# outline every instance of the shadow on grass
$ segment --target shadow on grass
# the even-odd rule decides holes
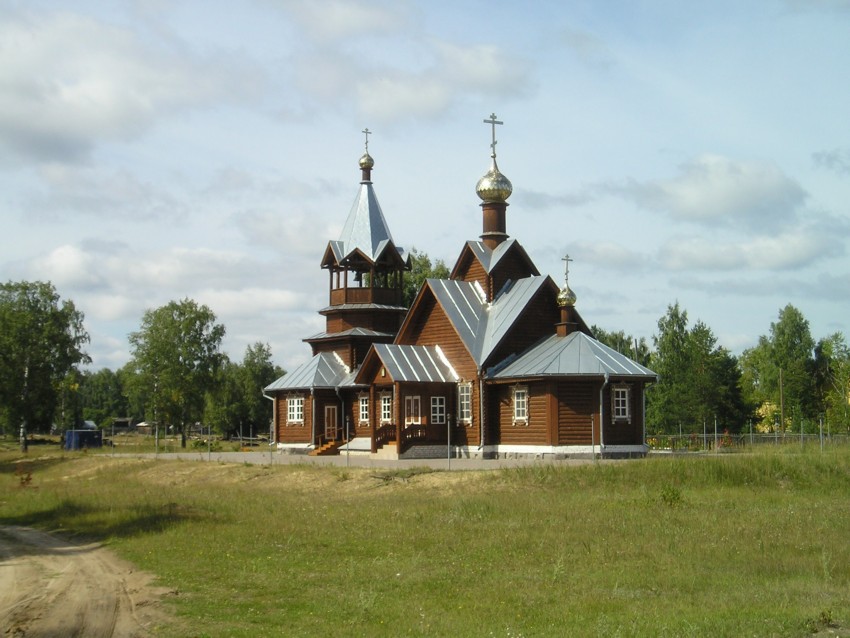
[[[16,458],[0,461],[0,475],[19,475],[26,472],[32,473],[38,471],[44,470],[59,464],[67,459],[61,454],[36,458]]]
[[[200,519],[202,515],[185,506],[172,502],[156,505],[139,505],[123,507],[97,506],[80,504],[67,500],[53,507],[43,510],[15,516],[0,517],[0,526],[31,527],[58,533],[66,537],[73,537],[75,542],[102,542],[112,538],[122,538],[161,533],[186,521]],[[42,548],[37,548],[40,554]]]

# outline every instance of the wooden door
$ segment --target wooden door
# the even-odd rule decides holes
[[[325,437],[327,441],[336,440],[338,427],[337,422],[337,406],[333,405],[326,405],[324,410],[325,422],[324,427]]]

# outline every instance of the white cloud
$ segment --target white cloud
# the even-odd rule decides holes
[[[145,41],[138,33],[70,12],[48,12],[15,13],[4,10],[0,25],[0,94],[0,146],[19,158],[42,160],[75,160],[86,157],[95,145],[102,140],[122,140],[134,137],[147,128],[165,111],[203,105],[213,98],[219,100],[241,99],[254,93],[256,72],[230,57],[192,58],[171,43]]]
[[[677,219],[707,224],[727,223],[749,226],[780,225],[793,218],[797,209],[807,199],[807,193],[796,181],[788,177],[776,165],[758,162],[738,161],[716,155],[704,154],[680,166],[679,175],[671,179],[609,187],[610,191],[632,200],[645,209],[665,212]]]
[[[353,37],[362,37],[376,34],[389,33],[405,28],[409,23],[409,17],[398,8],[405,6],[400,3],[383,3],[375,1],[351,0],[281,0],[280,5],[288,10],[294,19],[312,38],[322,42],[338,41]]]
[[[576,242],[571,245],[571,256],[579,260],[583,263],[591,264],[597,267],[619,270],[626,269],[633,272],[642,270],[651,266],[651,260],[645,256],[621,244],[608,241],[599,241],[597,242]]]
[[[772,236],[758,236],[742,240],[728,240],[722,237],[673,237],[663,244],[659,251],[659,261],[668,270],[695,270],[728,271],[743,269],[768,270],[784,270],[809,266],[823,259],[845,254],[846,249],[842,234],[837,235],[828,228],[816,225],[808,225]]]
[[[157,219],[167,219],[173,222],[185,218],[187,211],[184,204],[161,186],[139,180],[124,170],[110,171],[104,168],[63,164],[47,164],[41,166],[38,173],[42,190],[23,202],[23,207],[27,214],[37,217],[56,218],[67,218],[68,213],[95,217],[118,218],[134,221]]]

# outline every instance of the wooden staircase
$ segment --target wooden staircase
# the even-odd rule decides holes
[[[322,456],[339,455],[339,446],[343,443],[336,441],[330,441],[308,452],[308,456]]]

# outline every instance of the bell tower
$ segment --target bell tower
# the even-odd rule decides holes
[[[372,343],[390,343],[395,336],[406,313],[406,308],[402,305],[403,293],[403,272],[410,269],[410,262],[403,249],[395,245],[373,187],[371,175],[375,163],[368,149],[368,137],[371,133],[368,128],[363,130],[366,137],[365,153],[359,159],[361,178],[359,189],[339,239],[329,241],[320,266],[329,272],[329,304],[319,312],[326,317],[326,328],[324,333],[305,339],[313,347],[313,353],[335,351],[349,367],[354,368],[359,365]]]

